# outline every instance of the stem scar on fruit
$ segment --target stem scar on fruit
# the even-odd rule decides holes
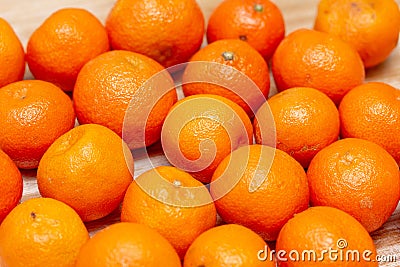
[[[262,4],[255,4],[254,6],[254,10],[257,12],[263,12],[264,7],[263,6]]]
[[[226,51],[222,53],[222,57],[223,57],[225,61],[230,61],[234,59],[234,53],[229,51]]]

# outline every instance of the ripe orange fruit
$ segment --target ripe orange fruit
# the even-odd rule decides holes
[[[400,101],[400,91],[393,87],[387,84],[378,82],[371,82],[359,86],[350,91],[344,98],[339,108],[341,123],[341,136],[345,138],[350,137],[365,139],[376,143],[380,145],[388,151],[400,165]]]
[[[35,78],[51,82],[57,85],[65,91],[72,91],[79,72],[85,63],[97,56],[109,50],[109,43],[107,33],[104,27],[96,17],[86,10],[77,8],[65,8],[57,11],[45,20],[33,33],[28,41],[26,58],[30,69]]]
[[[365,76],[365,72],[363,63],[357,52],[351,45],[332,35],[312,30],[303,29],[299,29],[288,35],[279,45],[272,59],[272,71],[278,91],[294,87],[309,87],[317,89],[328,95],[332,99],[334,103],[338,105],[343,97],[350,89],[363,83]]]
[[[256,1],[252,0],[227,0],[221,2],[213,11],[208,21],[207,34],[208,44],[221,39],[239,39],[247,42],[253,47],[267,60],[271,58],[275,50],[285,35],[285,26],[283,17],[281,11],[275,4],[268,0],[260,0]]]
[[[0,148],[16,163],[19,168],[26,169],[32,169],[37,168],[41,157],[51,144],[60,136],[74,127],[75,121],[75,115],[72,103],[69,97],[58,87],[50,83],[38,80],[26,80],[10,84],[0,89]]]
[[[4,66],[0,70],[0,88],[6,85],[23,79],[25,68],[25,53],[22,45],[20,41],[11,26],[8,22],[1,18],[0,19],[0,55],[1,53],[0,61],[0,66]]]
[[[128,148],[116,134],[110,130],[100,125],[91,124],[76,127],[59,138],[51,145],[44,155],[40,162],[37,174],[38,189],[43,197],[50,197],[62,201],[74,208],[81,217],[83,221],[89,221],[98,219],[107,215],[117,208],[122,200],[126,190],[132,181],[133,165],[133,158]]]
[[[28,200],[17,206],[6,218],[0,226],[0,258],[2,258],[6,266],[49,266],[74,267],[81,247],[89,238],[88,232],[78,214],[66,204],[50,198],[37,198]]]
[[[95,123],[108,127],[122,137],[125,114],[132,116],[127,124],[127,131],[131,140],[125,140],[131,149],[148,146],[156,142],[160,137],[162,124],[170,108],[177,100],[177,96],[172,79],[162,66],[155,61],[143,55],[127,51],[111,51],[101,55],[87,63],[82,69],[78,76],[73,93],[74,105],[78,120],[82,124]],[[162,71],[162,76],[158,76],[156,84],[147,82],[151,77]],[[145,137],[142,138],[142,133],[145,127]]]
[[[124,222],[122,223],[117,223],[106,228],[94,235],[81,249],[78,257],[76,267],[85,267],[89,266],[93,267],[110,266],[135,266],[158,267],[162,261],[162,266],[169,267],[177,267],[181,266],[179,258],[176,252],[168,241],[155,231],[144,225]]]
[[[364,63],[365,67],[371,67],[377,65],[386,59],[397,45],[399,36],[400,26],[400,13],[398,5],[395,0],[341,0],[337,1],[327,0],[321,0],[318,7],[318,11],[314,27],[316,30],[330,33],[341,38],[355,47],[359,53]]]
[[[306,209],[309,202],[309,192],[306,173],[300,164],[286,153],[278,149],[259,145],[243,146],[234,151],[220,163],[214,173],[210,187],[210,192],[214,199],[218,213],[225,222],[240,224],[249,228],[256,232],[265,240],[275,240],[281,228],[293,215]]]
[[[155,0],[151,4],[147,4],[143,1],[133,0],[119,0],[115,4],[108,16],[106,23],[106,27],[110,40],[113,49],[117,49],[126,50],[143,54],[157,61],[164,66],[168,67],[185,62],[199,49],[203,41],[204,29],[204,18],[201,10],[195,0]]]
[[[372,239],[366,230],[358,221],[348,214],[335,208],[329,207],[312,207],[298,214],[288,221],[282,229],[276,243],[276,251],[282,251],[285,253],[280,253],[280,257],[277,257],[279,266],[285,267],[308,266],[312,267],[323,266],[336,266],[334,267],[348,266],[352,267],[361,266],[367,267],[372,266],[379,266],[375,258],[377,253]]]
[[[257,144],[267,144],[272,141],[269,133],[276,134],[276,148],[284,151],[293,157],[306,169],[314,155],[320,150],[338,139],[340,126],[339,113],[334,103],[326,95],[315,89],[304,87],[298,87],[286,90],[271,97],[257,112],[254,122],[254,130]],[[275,123],[276,131],[272,131],[269,117],[271,113]]]
[[[272,261],[260,261],[257,257],[258,252],[269,247],[262,238],[248,228],[239,225],[229,224],[213,228],[203,233],[193,242],[184,258],[184,267],[197,267],[201,266],[214,267],[224,266],[263,267],[274,267],[275,263]]]
[[[23,182],[21,174],[14,162],[0,149],[0,185],[1,183],[0,192],[0,224],[12,209],[17,205],[20,200],[22,196],[23,186]]]
[[[195,238],[203,232],[215,226],[217,217],[215,207],[211,197],[206,187],[187,173],[173,167],[165,166],[161,166],[148,171],[139,176],[135,180],[129,187],[124,198],[121,215],[121,221],[131,222],[144,224],[156,230],[170,242],[174,247],[182,260],[188,248]]]
[[[253,135],[251,122],[249,118],[242,108],[233,102],[221,96],[205,94],[200,94],[185,98],[177,102],[171,109],[163,125],[161,139],[164,152],[171,164],[192,174],[194,178],[204,183],[209,183],[214,171],[222,160],[232,151],[241,146],[252,143],[252,137]]]
[[[251,116],[265,100],[269,93],[270,85],[268,65],[257,51],[247,43],[240,40],[231,39],[229,40],[220,40],[208,45],[196,53],[190,60],[190,62],[209,62],[209,64],[205,63],[189,64],[186,69],[182,78],[184,96],[189,96],[197,94],[213,94],[222,96],[231,100],[240,106]],[[250,79],[258,88],[249,88],[249,86],[244,84],[247,81],[242,79]],[[235,83],[243,84],[244,88],[238,88],[242,90],[232,90]],[[220,66],[216,66],[216,62],[230,67]],[[228,82],[232,82],[229,87],[223,85]],[[229,67],[235,68],[238,72],[231,71]],[[201,82],[191,82],[194,81],[205,81],[210,81],[209,83]]]
[[[311,204],[315,206],[332,206],[347,212],[361,222],[370,233],[383,225],[395,210],[399,199],[400,179],[398,166],[392,157],[383,148],[376,144],[366,140],[351,138],[347,138],[336,142],[325,148],[318,153],[311,162],[307,172],[310,189]]]

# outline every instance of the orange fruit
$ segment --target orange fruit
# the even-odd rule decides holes
[[[65,91],[72,91],[79,72],[85,63],[97,56],[109,50],[109,43],[107,33],[104,27],[98,19],[87,10],[76,8],[65,8],[57,11],[47,18],[33,33],[28,41],[26,58],[30,69],[35,78],[51,82],[57,85]]]
[[[336,142],[325,148],[318,153],[311,162],[307,172],[310,190],[310,196],[311,204],[315,206],[331,206],[342,210],[348,213],[360,221],[370,233],[383,225],[395,210],[399,199],[400,179],[398,166],[392,157],[383,148],[376,144],[366,140],[351,138],[347,138]]]
[[[154,59],[164,66],[168,67],[185,62],[199,49],[203,41],[204,29],[204,18],[201,10],[195,0],[155,0],[151,4],[147,4],[143,1],[139,0],[118,0],[110,12],[106,22],[106,27],[110,40],[113,49],[117,49],[126,50],[142,54]]]
[[[60,136],[74,127],[75,121],[75,114],[73,108],[72,102],[68,96],[58,87],[48,82],[37,80],[26,80],[10,84],[0,89],[0,147],[16,164],[19,168],[26,169],[32,169],[37,168],[41,157],[51,144]]]
[[[81,247],[89,238],[88,232],[78,214],[71,208],[67,205],[59,201],[48,198],[37,198],[28,200],[19,205],[13,209],[0,226],[0,258],[2,258],[6,266],[50,266],[71,267],[75,266],[76,260]]]
[[[388,151],[400,165],[400,101],[400,91],[393,87],[387,84],[379,82],[371,82],[359,86],[350,91],[343,99],[339,109],[341,124],[341,136],[345,138],[350,137],[365,139],[376,143],[380,145]]]
[[[85,267],[89,266],[93,267],[110,266],[135,266],[158,267],[162,261],[162,266],[169,267],[177,267],[181,266],[179,257],[169,242],[154,230],[144,225],[124,222],[122,223],[117,223],[106,228],[94,235],[81,249],[78,257],[76,267]]]
[[[254,130],[257,144],[267,144],[272,141],[269,132],[275,134],[271,129],[270,118],[267,117],[272,115],[275,123],[276,135],[276,148],[284,151],[293,157],[306,169],[314,155],[320,150],[338,139],[340,126],[339,113],[334,103],[326,95],[315,89],[304,87],[298,87],[286,90],[271,97],[257,112],[254,122]]]
[[[298,214],[293,218],[288,221],[282,229],[276,243],[276,251],[283,251],[277,259],[279,266],[285,267],[308,266],[333,266],[337,267],[346,266],[352,267],[361,266],[365,267],[372,266],[378,266],[378,262],[374,260],[377,253],[372,239],[366,230],[358,221],[348,214],[335,208],[329,207],[312,207]]]
[[[1,18],[0,19],[0,52],[1,56],[0,61],[0,66],[4,66],[0,70],[0,88],[6,85],[23,79],[25,68],[25,53],[22,45],[18,37],[15,33],[11,26],[8,22]]]
[[[253,47],[267,60],[271,58],[275,50],[285,35],[285,23],[280,9],[272,2],[268,0],[224,0],[212,12],[208,22],[207,33],[208,44],[221,39],[239,39],[247,42]]]
[[[179,256],[183,259],[187,249],[197,236],[203,232],[215,226],[217,217],[215,207],[211,197],[206,187],[187,173],[173,167],[167,166],[161,166],[150,170],[137,177],[134,182],[130,185],[124,197],[121,214],[121,221],[131,222],[144,224],[156,230],[163,236],[173,245]],[[173,199],[165,199],[166,194]]]
[[[185,98],[177,102],[171,109],[163,125],[161,139],[164,152],[171,164],[192,174],[194,178],[204,183],[209,183],[214,171],[222,160],[232,151],[241,146],[252,143],[253,136],[251,121],[243,109],[233,102],[221,96],[206,94],[200,94]]]
[[[240,106],[251,116],[265,100],[269,94],[270,84],[268,65],[257,51],[247,43],[240,40],[231,39],[227,40],[220,40],[208,45],[199,51],[191,58],[189,62],[199,62],[196,64],[188,64],[182,78],[184,96],[189,96],[197,94],[213,94],[222,96],[231,100]],[[244,89],[238,90],[232,90],[235,83],[243,84]],[[249,88],[249,85],[245,85],[243,79],[249,79],[256,85],[249,84],[255,88]],[[234,72],[230,70],[230,67],[239,71]],[[223,85],[229,81],[233,84]],[[222,65],[216,66],[217,63]]]
[[[126,190],[132,181],[133,165],[133,158],[128,148],[116,134],[110,130],[100,125],[91,124],[76,127],[59,138],[51,145],[44,155],[40,162],[37,174],[37,181],[39,190],[42,196],[49,197],[62,201],[75,209],[84,222],[98,219],[107,215],[117,208],[122,200]]]
[[[332,99],[334,103],[338,105],[343,97],[350,89],[363,83],[365,76],[365,72],[363,63],[357,51],[350,45],[335,36],[325,33],[313,30],[299,29],[288,35],[279,45],[272,59],[272,71],[278,91],[282,91],[289,88],[296,87],[309,87],[317,89],[328,95]]]
[[[320,0],[314,28],[319,31],[327,32],[339,37],[354,46],[359,53],[364,63],[365,67],[371,67],[377,65],[385,60],[397,45],[399,36],[400,26],[400,12],[397,2],[393,0],[341,0],[337,1],[329,0]]]
[[[156,142],[160,137],[162,124],[170,108],[177,100],[177,96],[172,79],[162,66],[155,61],[143,55],[127,51],[111,51],[101,55],[87,63],[82,69],[78,76],[73,93],[74,105],[78,120],[82,124],[95,123],[108,127],[122,137],[125,113],[134,117],[129,120],[127,133],[136,140],[126,140],[131,149],[148,146]],[[157,80],[157,84],[147,82],[148,80],[159,72],[162,72]],[[145,127],[145,137],[142,139],[142,132]]]
[[[220,163],[214,173],[210,187],[210,192],[214,199],[218,213],[225,222],[239,224],[251,229],[260,235],[263,239],[272,241],[276,239],[281,228],[293,215],[307,209],[309,201],[309,192],[306,174],[302,166],[285,152],[268,146],[256,145],[242,147],[234,151]]]
[[[0,224],[12,209],[17,205],[20,200],[22,196],[23,186],[23,182],[21,174],[14,162],[4,152],[0,150],[0,185],[1,183],[0,192]]]
[[[211,267],[230,266],[253,267],[274,267],[275,263],[272,261],[261,261],[256,257],[260,250],[264,250],[269,247],[262,238],[248,228],[239,225],[229,224],[213,228],[203,233],[193,242],[184,258],[184,267],[195,267],[204,266]]]

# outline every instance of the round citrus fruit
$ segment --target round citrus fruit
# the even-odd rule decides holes
[[[0,205],[0,224],[12,209],[17,205],[20,200],[22,196],[23,186],[23,182],[21,174],[14,162],[2,151],[0,150]]]
[[[37,168],[41,157],[51,144],[60,136],[74,127],[75,121],[75,114],[73,108],[72,102],[68,96],[58,87],[48,82],[37,80],[26,80],[10,84],[0,89],[0,148],[16,163],[19,168],[26,169],[32,169]]]
[[[291,33],[281,42],[272,58],[272,71],[278,91],[294,87],[309,87],[317,89],[326,94],[338,105],[343,97],[350,89],[363,83],[365,76],[365,72],[363,63],[358,53],[352,46],[333,35],[312,30],[300,29]]]
[[[25,68],[25,53],[22,45],[20,41],[11,26],[8,22],[1,18],[0,19],[0,59],[0,66],[3,66],[0,69],[0,88],[10,83],[18,81],[23,79]]]
[[[273,260],[261,261],[257,256],[260,250],[269,250],[268,246],[264,240],[254,232],[247,228],[239,225],[231,224],[227,224],[210,229],[202,234],[193,242],[184,258],[184,267],[195,267],[204,266],[211,267],[230,266],[253,267],[275,267]]]
[[[195,0],[155,0],[148,4],[143,1],[133,0],[118,0],[109,14],[106,23],[106,28],[108,32],[112,48],[117,49],[126,50],[142,54],[154,59],[164,66],[168,67],[185,62],[199,49],[203,41],[204,29],[204,18],[201,10]]]
[[[255,137],[258,144],[267,144],[271,141],[269,131],[274,134],[276,133],[276,148],[286,152],[297,160],[305,168],[307,168],[311,160],[318,151],[337,140],[339,135],[340,126],[339,113],[335,105],[328,96],[317,90],[312,88],[302,87],[298,87],[283,91],[273,96],[257,111],[254,126]],[[271,113],[275,123],[276,132],[271,130],[271,125],[269,117]]]
[[[74,105],[78,120],[82,124],[93,123],[105,126],[122,136],[125,115],[129,109],[130,120],[126,129],[133,140],[126,140],[131,149],[147,146],[156,142],[160,137],[162,124],[170,108],[177,100],[177,96],[173,81],[168,72],[164,71],[163,67],[155,61],[143,55],[127,51],[118,50],[105,53],[88,62],[82,69],[78,76],[73,93]],[[156,80],[148,83],[148,79],[161,72]],[[144,130],[145,137],[141,137]]]
[[[269,93],[270,85],[268,65],[259,53],[247,43],[240,40],[230,39],[216,41],[197,52],[190,60],[191,63],[187,66],[182,78],[183,84],[182,88],[185,96],[189,96],[197,94],[216,94],[228,98],[243,108],[251,117],[254,113],[265,100]],[[245,85],[246,78],[255,84],[254,88],[249,88],[249,85]],[[226,81],[233,83],[225,86]],[[201,63],[190,64],[194,62],[199,62]],[[237,86],[239,90],[234,90]],[[237,72],[230,69],[234,68]]]
[[[210,187],[210,191],[214,199],[217,210],[224,222],[240,224],[253,230],[266,240],[275,240],[281,228],[293,215],[306,209],[309,202],[309,192],[306,173],[300,164],[286,153],[278,149],[260,145],[242,146],[234,151],[220,163],[214,173]]]
[[[49,266],[74,267],[81,247],[89,238],[88,232],[78,214],[71,208],[67,205],[59,201],[48,198],[37,198],[28,200],[19,205],[13,209],[0,226],[0,258],[2,258],[6,266],[14,267],[25,266]]]
[[[252,0],[227,0],[221,2],[213,11],[209,19],[207,29],[207,39],[209,43],[222,39],[239,39],[247,42],[252,46],[267,60],[271,58],[275,50],[285,35],[285,26],[283,17],[281,11],[274,3],[268,0],[260,0],[256,1]]]
[[[76,267],[80,267],[127,266],[135,266],[158,267],[162,261],[162,266],[169,267],[181,267],[179,257],[170,243],[154,230],[144,225],[139,224],[122,222],[123,223],[117,223],[106,228],[94,235],[82,248],[78,256]]]
[[[311,266],[309,267],[329,266],[342,267],[346,266],[357,267],[378,267],[378,262],[374,260],[377,254],[373,240],[365,229],[358,221],[348,214],[335,208],[329,207],[311,207],[288,221],[282,229],[276,243],[276,251],[281,251],[277,257],[278,265],[284,267]]]
[[[388,151],[400,165],[400,99],[400,91],[390,85],[379,82],[371,82],[359,86],[353,89],[344,97],[339,109],[341,124],[341,136],[344,138],[351,137],[365,139],[376,143],[380,145]]]
[[[144,224],[156,230],[163,236],[173,245],[179,256],[183,259],[187,249],[194,239],[203,232],[215,226],[217,217],[215,207],[211,197],[206,187],[187,173],[173,167],[167,166],[161,166],[146,172],[136,178],[134,182],[130,185],[124,197],[120,220],[124,221]]]
[[[250,119],[242,108],[233,102],[221,96],[204,94],[200,94],[184,98],[177,102],[171,109],[164,123],[162,130],[162,145],[166,156],[170,163],[178,168],[185,170],[192,174],[196,179],[204,183],[210,182],[213,172],[221,161],[232,151],[241,146],[252,143],[252,127]]]
[[[84,64],[96,56],[109,50],[109,43],[107,33],[104,27],[96,17],[86,10],[77,8],[65,8],[57,11],[50,16],[34,31],[29,40],[27,46],[27,52],[26,56],[29,68],[35,78],[51,82],[57,85],[62,89],[66,91],[72,91],[78,74]]]
[[[49,197],[62,201],[74,208],[84,221],[96,220],[109,214],[119,206],[129,185],[132,181],[133,165],[132,155],[127,146],[122,141],[120,137],[106,127],[93,124],[89,124],[76,127],[60,137],[47,150],[40,162],[37,174],[37,179],[39,190],[42,196]]]
[[[316,30],[330,33],[335,35],[354,46],[359,53],[364,63],[365,67],[371,67],[377,65],[385,60],[397,45],[399,36],[400,26],[400,12],[397,2],[393,0],[335,0],[321,0],[318,7],[318,11],[314,27]]]
[[[307,172],[309,183],[311,204],[315,206],[332,206],[347,212],[361,222],[370,233],[383,225],[395,210],[398,203],[400,186],[399,168],[394,159],[383,148],[376,144],[366,140],[351,138],[347,138],[336,142],[325,148],[318,153],[311,162]]]

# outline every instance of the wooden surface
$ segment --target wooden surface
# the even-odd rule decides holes
[[[25,46],[30,35],[49,14],[58,9],[64,7],[81,7],[93,12],[103,23],[115,0],[13,0],[0,0],[0,16],[9,21]],[[275,2],[280,8],[284,15],[286,26],[286,32],[289,33],[295,29],[303,27],[308,28],[312,28],[317,6],[318,0],[276,0]],[[380,255],[397,255],[397,263],[381,263],[381,266],[400,266],[400,205],[394,214],[383,227],[372,234]],[[380,81],[388,83],[400,89],[400,49],[397,47],[388,60],[379,66],[367,71],[367,81]],[[35,171],[24,172],[24,192],[23,201],[30,198],[39,196],[35,175]],[[88,223],[87,226],[92,233],[110,224],[119,220],[117,211],[107,217],[95,222]],[[211,11],[221,0],[198,0],[207,20]],[[135,166],[135,177],[148,169],[149,165],[144,161],[136,157]],[[151,153],[155,163],[163,164],[167,162],[156,145]],[[31,77],[29,71],[26,72],[26,79]],[[275,87],[273,84],[271,91],[276,92]]]

